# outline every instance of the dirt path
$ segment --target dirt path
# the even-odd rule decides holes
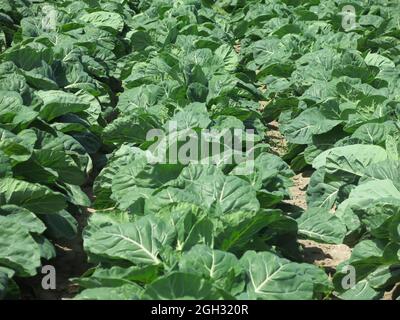
[[[287,149],[287,143],[286,141],[279,130],[279,125],[277,121],[272,122],[267,125],[268,129],[266,133],[271,153],[276,154],[274,155],[282,156],[286,153]]]
[[[337,265],[349,258],[351,254],[351,249],[346,245],[342,244],[338,245],[328,244],[323,244],[310,240],[299,240],[298,242],[302,245],[304,252],[304,261],[310,263],[327,268],[329,270],[333,271]],[[295,185],[291,188],[292,200],[287,201],[289,204],[297,206],[305,210],[307,209],[306,196],[306,191],[310,178],[310,172],[305,172],[295,176],[293,180]]]
[[[351,254],[351,249],[345,245],[338,245],[322,244],[309,240],[299,240],[299,242],[303,248],[304,252],[304,261],[310,263],[327,268],[328,270],[333,271],[338,264],[348,259]],[[303,210],[307,210],[306,193],[307,187],[309,183],[312,171],[306,171],[296,175],[293,179],[294,184],[290,191],[292,198],[284,202],[293,207],[301,208]],[[268,133],[267,131],[268,142],[271,147],[271,151],[279,156],[283,156],[287,149],[287,144],[279,129],[279,122],[273,121],[268,126]]]
[[[339,245],[321,244],[311,240],[298,240],[303,249],[303,258],[305,262],[317,265],[325,268],[330,275],[333,275],[338,264],[350,258],[351,254],[351,248],[343,244]],[[290,190],[291,196],[290,200],[284,201],[289,205],[303,210],[307,210],[306,193],[307,187],[309,183],[312,172],[310,171],[306,171],[294,176],[293,181],[294,185]],[[287,149],[287,144],[279,129],[279,124],[275,121],[268,125],[269,130],[267,133],[268,141],[271,147],[271,151],[277,155],[282,156]],[[383,300],[394,300],[400,296],[400,282],[389,291],[384,294]]]

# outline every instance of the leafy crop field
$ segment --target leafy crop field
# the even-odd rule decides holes
[[[400,2],[396,0],[86,0],[78,1],[0,0],[0,299],[17,299],[42,286],[43,267],[55,265],[58,276],[61,268],[74,289],[61,297],[79,299],[255,299],[267,300],[308,299],[399,299],[400,267]],[[67,262],[62,263],[62,246],[78,250],[81,258],[65,270]],[[319,264],[307,254],[313,248],[336,261],[329,265]],[[339,247],[347,250],[340,260],[331,256]],[[228,143],[221,133],[227,134],[236,147],[225,153]]]

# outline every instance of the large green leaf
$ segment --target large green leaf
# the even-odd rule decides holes
[[[114,260],[122,260],[129,261],[135,264],[144,265],[160,264],[159,253],[162,248],[163,237],[169,232],[167,224],[161,221],[157,221],[149,217],[144,217],[133,223],[125,223],[106,227],[99,229],[85,239],[85,248],[91,253]]]
[[[214,250],[207,246],[202,245],[195,246],[189,251],[183,255],[179,262],[179,267],[180,271],[199,275],[212,281],[217,286],[229,292],[235,291],[240,292],[243,290],[244,283],[240,276],[242,272],[238,264],[238,259],[232,254],[228,252],[218,250]]]
[[[347,208],[360,208],[365,207],[373,201],[376,200],[388,198],[393,198],[400,201],[400,192],[393,184],[391,180],[385,179],[387,180],[375,180],[363,183],[358,186],[352,190],[350,194],[348,199],[341,203],[338,208],[338,211],[342,213]]]
[[[27,231],[27,232],[41,234],[46,230],[46,226],[43,223],[35,214],[28,210],[24,208],[14,205],[4,205],[0,207],[0,219],[2,216],[6,218],[3,221],[3,226],[6,227],[12,228],[13,226],[17,226]]]
[[[261,252],[257,253],[253,251],[249,251],[241,258],[241,262],[247,273],[247,294],[250,299],[277,300],[289,300],[294,299],[299,300],[312,299],[313,295],[313,283],[306,277],[301,274],[306,265],[291,262],[270,252]]]
[[[133,266],[125,268],[124,267],[114,266],[108,269],[99,267],[93,269],[89,269],[81,278],[77,278],[73,279],[73,282],[78,284],[82,287],[87,288],[110,287],[118,287],[127,284],[133,284],[133,281],[138,281],[142,283],[149,283],[156,279],[158,275],[158,266],[150,265],[145,267],[141,266]]]
[[[313,167],[317,169],[325,165],[329,173],[334,174],[342,171],[353,175],[362,176],[367,166],[387,160],[387,154],[385,150],[379,146],[369,145],[363,145],[358,144],[334,148],[326,151],[319,155],[313,162]]]
[[[17,225],[11,225],[7,223],[7,217],[0,216],[0,264],[16,271],[19,276],[32,276],[36,274],[36,270],[41,265],[40,256],[40,247],[24,227],[20,227]]]
[[[81,20],[88,23],[91,23],[96,26],[101,27],[107,27],[115,30],[121,32],[124,26],[124,21],[121,16],[117,13],[102,11],[97,11],[95,12],[89,13],[84,15],[80,17]]]
[[[1,151],[10,158],[12,162],[16,162],[16,163],[28,160],[32,153],[32,147],[34,146],[29,146],[28,141],[24,140],[22,136],[16,135],[9,131],[4,129],[0,128],[0,151]]]
[[[47,187],[37,184],[33,184],[28,182],[10,178],[2,178],[0,181],[0,205],[8,204],[12,204],[20,206],[38,214],[54,213],[66,208],[66,201],[64,196],[60,193],[53,191]]]
[[[136,300],[140,296],[142,289],[139,285],[129,284],[127,285],[123,285],[119,287],[104,287],[90,288],[84,290],[74,297],[75,300]]]
[[[342,122],[339,120],[332,120],[325,118],[316,108],[312,108],[302,112],[298,117],[294,119],[290,122],[282,125],[282,131],[288,141],[292,143],[301,144],[308,144],[312,142],[313,135],[322,134],[329,131],[336,126]]]
[[[61,91],[51,90],[46,91],[37,91],[36,93],[43,101],[43,105],[40,111],[40,116],[44,119],[48,121],[52,120],[55,118],[68,113],[74,113],[82,111],[88,108],[89,106],[85,101],[73,94]]]
[[[160,278],[147,287],[143,294],[143,299],[168,300],[218,300],[230,297],[222,292],[224,291],[216,288],[211,282],[193,274],[180,272],[176,272]]]
[[[299,234],[308,239],[313,240],[324,243],[329,243],[338,244],[342,243],[347,230],[345,226],[342,221],[333,214],[322,208],[311,208],[304,212],[301,217],[297,219],[298,226],[298,230]]]

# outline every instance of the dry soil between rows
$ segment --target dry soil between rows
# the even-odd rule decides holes
[[[340,245],[322,244],[309,240],[298,240],[304,250],[304,261],[310,263],[330,269],[335,269],[337,265],[349,258],[351,254],[351,249],[345,245]],[[307,187],[309,183],[312,172],[310,171],[305,171],[294,176],[293,181],[293,186],[290,190],[291,195],[291,199],[286,201],[287,204],[305,210],[307,209],[306,194]],[[268,141],[271,147],[272,152],[280,156],[284,155],[287,149],[287,143],[279,130],[279,122],[273,121],[268,126],[269,130],[267,132]]]
[[[342,262],[350,258],[352,249],[346,245],[343,244],[339,245],[323,244],[308,240],[297,240],[303,248],[303,258],[305,262],[317,265],[325,268],[331,276],[335,271],[336,267]],[[310,171],[305,171],[294,176],[293,181],[293,186],[290,190],[291,195],[291,199],[284,202],[290,205],[305,210],[307,209],[306,192],[312,172]],[[280,156],[284,155],[287,149],[287,144],[279,129],[279,123],[275,121],[269,124],[267,134],[271,149],[272,152]],[[383,299],[386,300],[393,300],[400,296],[400,282],[389,291],[385,293]]]
[[[322,267],[335,269],[338,264],[350,258],[351,250],[347,245],[342,244],[338,245],[328,244],[323,244],[310,240],[299,240],[299,243],[304,247],[304,258],[305,262],[312,263]],[[303,172],[295,176],[293,180],[294,184],[290,191],[293,198],[287,202],[292,205],[298,206],[305,210],[307,209],[306,196],[306,191],[310,178],[310,172]]]

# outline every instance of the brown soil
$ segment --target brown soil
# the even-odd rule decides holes
[[[293,186],[290,190],[291,195],[291,199],[286,201],[290,205],[299,207],[306,211],[307,207],[306,198],[306,193],[307,187],[309,183],[310,177],[312,172],[308,171],[309,172],[304,172],[297,175],[293,177]]]
[[[304,252],[304,261],[310,263],[330,269],[335,269],[337,265],[349,258],[351,254],[351,250],[348,246],[343,244],[339,245],[323,244],[310,240],[299,240],[299,242],[303,248]],[[305,210],[307,209],[306,196],[306,191],[310,178],[311,172],[304,172],[295,176],[293,180],[294,184],[290,191],[293,199],[286,201],[292,205],[297,206]]]
[[[303,248],[304,252],[304,261],[310,263],[330,269],[335,269],[338,264],[348,259],[351,254],[351,249],[345,245],[339,245],[323,244],[310,240],[299,240],[299,242]],[[293,177],[293,186],[290,190],[291,196],[291,200],[284,201],[292,207],[307,210],[306,193],[312,171],[305,171]],[[268,125],[269,129],[267,133],[268,141],[271,147],[271,152],[280,156],[284,155],[287,149],[287,144],[279,129],[279,125],[275,120]]]
[[[340,263],[349,259],[351,254],[351,250],[348,246],[343,244],[337,245],[325,244],[321,244],[314,241],[308,240],[299,240],[299,242],[302,246],[304,250],[304,261],[310,263],[326,268],[333,271]]]
[[[397,283],[393,288],[393,289],[389,291],[384,294],[383,300],[396,300],[399,296],[400,298],[400,283]]]
[[[279,125],[277,121],[272,122],[268,124],[268,129],[266,133],[271,153],[280,156],[284,155],[287,151],[287,143],[285,139],[279,130]],[[264,106],[268,104],[268,102],[263,101],[259,103],[261,104],[259,105]]]
[[[338,264],[349,259],[350,258],[352,249],[344,244],[337,245],[327,244],[323,244],[310,240],[298,240],[303,249],[303,256],[304,262],[310,263],[325,268],[331,276],[333,275]],[[307,171],[296,175],[293,179],[294,184],[290,191],[292,198],[286,201],[289,205],[305,210],[307,209],[306,196],[306,190],[309,183],[311,172],[307,172]],[[389,291],[385,293],[383,300],[394,300],[400,296],[400,282]],[[280,134],[275,133],[276,137]]]

